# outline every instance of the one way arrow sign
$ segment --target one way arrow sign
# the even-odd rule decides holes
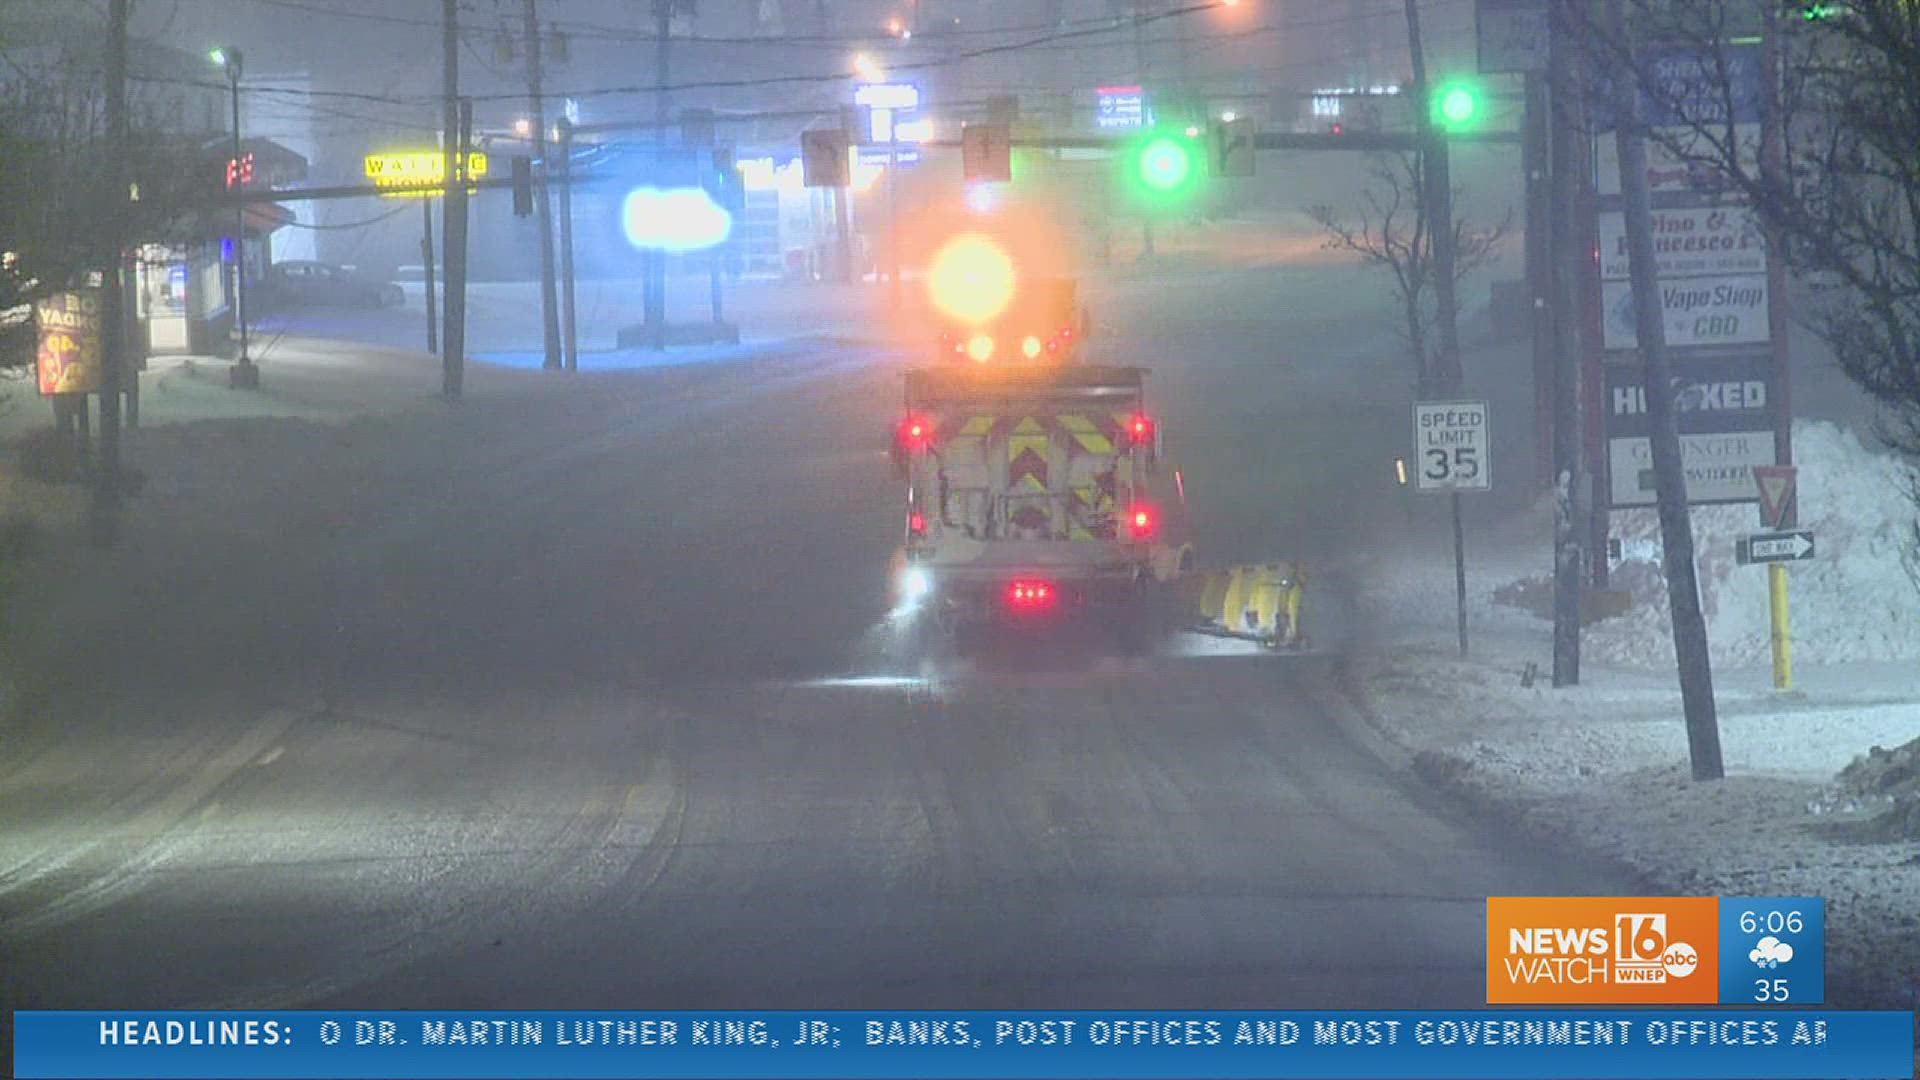
[[[1738,542],[1736,552],[1738,562],[1742,564],[1770,563],[1811,559],[1815,551],[1815,539],[1812,530],[1796,530],[1788,532],[1752,534]]]

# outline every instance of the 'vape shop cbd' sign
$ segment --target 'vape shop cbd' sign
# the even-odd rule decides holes
[[[1769,342],[1767,277],[1763,274],[1690,278],[1658,282],[1658,296],[1667,345],[1692,346],[1762,344]],[[1636,348],[1638,344],[1632,288],[1626,281],[1611,281],[1602,283],[1604,347],[1610,350]]]

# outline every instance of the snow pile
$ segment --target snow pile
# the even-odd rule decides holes
[[[1891,750],[1875,745],[1867,754],[1855,759],[1838,776],[1838,790],[1808,808],[1816,814],[1826,812],[1838,801],[1846,812],[1871,814],[1858,831],[1861,839],[1884,842],[1920,839],[1920,737]]]
[[[1796,422],[1793,447],[1799,467],[1800,523],[1817,534],[1815,558],[1792,564],[1790,586],[1791,624],[1795,660],[1812,664],[1920,658],[1920,593],[1909,570],[1916,518],[1912,470],[1893,457],[1867,449],[1854,434],[1826,421]],[[1766,572],[1761,567],[1736,565],[1735,540],[1759,530],[1752,505],[1695,507],[1692,517],[1702,599],[1716,664],[1765,663],[1771,650]],[[1590,626],[1584,645],[1591,659],[1642,667],[1667,667],[1673,660],[1657,517],[1649,510],[1617,513],[1613,521],[1624,553],[1613,583],[1632,592],[1633,605],[1626,615]]]
[[[1884,1008],[1909,1002],[1906,979],[1920,970],[1920,858],[1911,832],[1920,798],[1920,710],[1908,702],[1916,689],[1911,666],[1854,665],[1808,699],[1783,700],[1764,685],[1716,687],[1727,779],[1705,783],[1691,781],[1679,696],[1668,678],[1591,666],[1577,688],[1525,687],[1512,671],[1537,645],[1495,643],[1463,662],[1438,645],[1369,658],[1359,678],[1373,725],[1410,755],[1419,774],[1512,826],[1627,869],[1646,891],[1730,895],[1822,895],[1828,899],[1830,1000]],[[1900,747],[1864,755],[1862,747]]]

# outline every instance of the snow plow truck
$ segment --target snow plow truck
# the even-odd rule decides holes
[[[1162,457],[1159,429],[1146,408],[1144,369],[1083,364],[1016,366],[981,364],[924,368],[907,373],[903,409],[891,446],[896,477],[904,482],[903,541],[894,559],[895,616],[909,624],[922,651],[938,640],[965,654],[985,635],[1051,630],[1070,624],[1103,633],[1125,653],[1143,652],[1178,619],[1177,582],[1194,568],[1181,473]]]

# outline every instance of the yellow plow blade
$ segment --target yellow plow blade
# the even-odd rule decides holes
[[[1196,631],[1255,640],[1276,648],[1289,648],[1301,645],[1300,618],[1304,587],[1304,573],[1297,563],[1283,561],[1245,565],[1197,574],[1187,588]]]

